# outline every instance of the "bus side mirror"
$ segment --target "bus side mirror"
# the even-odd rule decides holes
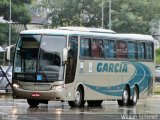
[[[68,57],[68,52],[70,49],[70,47],[66,47],[68,48],[64,48],[63,51],[63,62],[67,61]]]
[[[10,61],[10,54],[8,53],[6,55],[6,60],[9,61]],[[5,51],[7,52],[9,51]]]
[[[9,48],[6,48],[5,53],[5,59],[8,61],[10,61],[10,52]]]
[[[15,45],[11,45],[7,47],[6,46],[5,53],[5,59],[8,61],[12,62],[14,53],[15,51]]]

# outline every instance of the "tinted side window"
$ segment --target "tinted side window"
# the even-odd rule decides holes
[[[126,41],[117,41],[116,47],[117,49],[117,58],[128,58],[128,52],[127,54],[128,50],[127,43]]]
[[[138,45],[138,59],[145,59],[145,43],[143,42],[139,42]]]
[[[129,41],[128,44],[128,58],[131,59],[136,59],[136,43],[131,41]]]
[[[153,50],[153,43],[146,43],[146,59],[152,60],[153,58],[153,53],[154,55]]]
[[[92,57],[96,57],[100,58],[104,56],[103,53],[103,40],[101,39],[92,39],[91,49],[92,51]]]
[[[91,57],[91,48],[90,47],[91,43],[91,39],[87,38],[81,38],[80,43],[80,56],[83,57]]]
[[[104,43],[104,50],[105,58],[116,58],[116,54],[115,41],[111,40],[105,40]]]
[[[77,58],[78,46],[78,37],[74,36],[72,37],[70,37],[69,44],[70,49],[69,52],[69,57],[77,59],[75,58]]]
[[[72,83],[74,81],[76,70],[77,63],[77,59],[78,45],[78,36],[72,36],[71,38],[70,36],[69,43],[70,50],[69,51],[67,63],[68,63],[66,66],[66,72],[65,83],[67,84],[68,83]]]

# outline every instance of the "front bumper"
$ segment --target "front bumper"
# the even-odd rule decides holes
[[[26,90],[19,88],[13,88],[13,98],[18,99],[30,99],[45,100],[50,100],[63,101],[65,98],[64,99],[65,95],[64,88],[55,90],[43,91],[38,91]]]

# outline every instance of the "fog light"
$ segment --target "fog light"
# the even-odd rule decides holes
[[[17,88],[21,87],[17,84],[13,84],[13,87]]]

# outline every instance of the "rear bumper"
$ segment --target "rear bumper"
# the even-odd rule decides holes
[[[64,88],[55,90],[43,91],[38,91],[26,90],[19,88],[14,88],[13,91],[13,98],[18,99],[30,99],[45,100],[50,100],[63,101],[65,98],[64,99],[65,95]]]

